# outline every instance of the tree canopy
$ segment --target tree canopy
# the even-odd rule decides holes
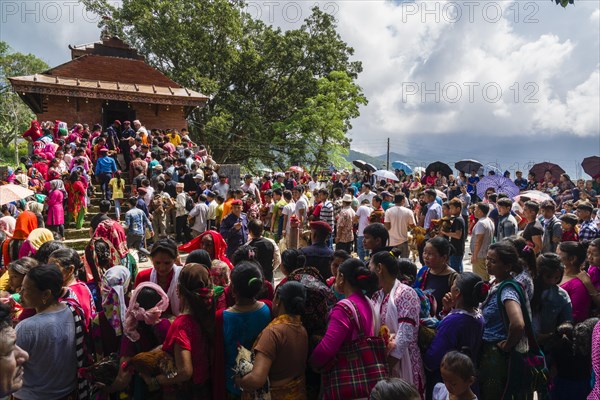
[[[30,75],[41,72],[48,69],[48,65],[34,55],[15,52],[11,52],[10,48],[6,42],[0,41],[0,145],[5,148],[13,141],[16,136],[20,134],[28,128],[31,121],[35,116],[31,111],[12,90],[10,83],[7,78],[14,76],[26,75]]]
[[[206,94],[210,99],[206,107],[195,111],[190,118],[191,131],[201,142],[209,145],[216,159],[221,162],[240,163],[250,167],[258,164],[278,168],[300,163],[314,168],[327,166],[349,151],[350,141],[346,136],[351,120],[359,115],[359,106],[368,102],[355,81],[362,68],[360,61],[351,61],[353,49],[344,42],[336,30],[336,22],[332,16],[315,7],[300,28],[283,31],[253,18],[245,12],[243,1],[215,0],[124,0],[120,8],[115,8],[107,0],[83,0],[89,9],[105,17],[101,24],[112,33],[124,39],[146,56],[148,62],[181,84]]]

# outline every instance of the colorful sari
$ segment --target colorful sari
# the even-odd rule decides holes
[[[80,181],[76,181],[75,183],[67,182],[66,186],[68,195],[67,204],[67,209],[69,216],[68,220],[70,221],[72,216],[75,220],[75,224],[77,229],[81,229],[83,227],[84,219],[86,211],[86,205],[85,200],[86,192],[85,185]]]

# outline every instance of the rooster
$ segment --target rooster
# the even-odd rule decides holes
[[[115,380],[118,374],[119,368],[119,356],[115,353],[111,353],[110,355],[88,367],[80,368],[78,371],[78,375],[92,383],[100,383],[106,386],[110,386]]]
[[[122,364],[121,368],[130,372],[135,372],[152,377],[160,375],[164,375],[170,379],[177,375],[177,370],[172,356],[164,351],[160,350],[154,350],[152,351],[139,353],[127,361]]]
[[[252,352],[240,344],[238,344],[238,352],[233,369],[234,374],[242,377],[246,375],[252,371],[253,367],[254,356]],[[267,381],[263,387],[255,391],[253,399],[257,400],[271,400],[271,396],[269,390],[269,381],[267,378]]]
[[[411,259],[415,263],[419,256],[419,250],[418,252],[419,247],[425,239],[426,231],[423,227],[415,226],[411,231],[408,241],[411,254]]]

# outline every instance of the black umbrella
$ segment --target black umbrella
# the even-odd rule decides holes
[[[446,164],[440,161],[436,161],[428,165],[426,169],[426,174],[429,175],[431,170],[436,172],[440,171],[443,175],[447,177],[452,174],[452,169]]]
[[[533,166],[529,171],[529,173],[533,173],[535,177],[536,181],[540,182],[543,181],[544,177],[546,171],[550,171],[554,179],[558,181],[561,174],[565,173],[564,169],[563,169],[558,165],[553,163],[547,162],[541,162],[543,163],[538,163]]]
[[[585,158],[581,164],[585,172],[592,177],[594,177],[600,174],[600,157],[598,156],[591,156],[586,158]]]
[[[365,163],[364,169],[368,171],[373,172],[377,171],[377,169],[373,164],[369,163]]]
[[[365,167],[366,162],[361,160],[355,160],[351,162],[358,168],[362,170],[366,168]]]
[[[455,163],[455,168],[458,170],[467,174],[470,174],[472,170],[473,171],[477,171],[482,167],[482,163],[476,160],[468,159],[464,159],[466,160],[462,160]]]

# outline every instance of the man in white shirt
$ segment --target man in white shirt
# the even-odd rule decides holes
[[[209,208],[206,203],[207,199],[205,195],[201,194],[198,198],[198,202],[190,212],[188,218],[188,223],[193,223],[191,227],[191,235],[193,239],[198,236],[205,231],[206,231],[207,227]]]
[[[177,194],[175,204],[175,210],[176,222],[175,226],[176,236],[176,240],[180,243],[187,243],[191,238],[190,233],[188,227],[187,219],[188,211],[186,210],[187,194],[183,191],[184,187],[184,183],[176,183],[176,190]]]
[[[219,182],[214,184],[213,183],[212,190],[216,192],[216,194],[220,194],[225,198],[227,197],[227,193],[229,189],[229,185],[227,182],[227,176],[223,175],[219,175]]]
[[[358,196],[358,201],[360,205],[365,198],[369,201],[369,206],[372,202],[373,197],[375,197],[376,193],[371,191],[371,185],[368,183],[366,183],[362,185],[362,189],[365,191]]]
[[[480,276],[485,281],[489,281],[489,275],[485,266],[488,248],[491,244],[495,233],[495,227],[493,221],[487,216],[490,210],[489,204],[481,202],[476,205],[474,215],[478,220],[473,229],[470,245],[471,254],[471,263],[473,268],[473,272]]]
[[[241,186],[241,190],[245,193],[249,193],[254,195],[257,202],[260,207],[261,201],[260,192],[258,188],[253,182],[252,175],[248,174],[244,177],[245,183]]]
[[[308,200],[307,202],[306,198],[303,193],[304,189],[302,185],[296,185],[292,191],[293,199],[295,202],[295,207],[294,212],[299,221],[300,230],[304,228],[307,222]]]
[[[410,253],[408,243],[408,231],[416,226],[413,211],[404,206],[405,202],[405,196],[403,193],[399,193],[394,196],[394,206],[385,211],[384,224],[389,233],[389,245],[400,249],[402,258],[408,258]]]
[[[365,261],[367,254],[363,246],[364,235],[363,234],[365,228],[369,223],[369,216],[373,210],[370,206],[370,200],[367,198],[363,198],[360,205],[357,210],[353,219],[354,224],[358,223],[357,236],[357,251],[358,257],[361,261]]]
[[[295,206],[295,202],[293,201],[292,192],[288,190],[283,191],[283,196],[287,204],[283,207],[282,212],[283,219],[282,234],[285,239],[286,237],[286,245],[290,246],[289,245],[289,236],[291,228],[290,219],[292,215],[294,215]]]
[[[216,193],[212,191],[209,191],[206,196],[209,203],[208,205],[207,224],[207,230],[214,230],[216,227],[216,213],[218,206],[216,199]]]

